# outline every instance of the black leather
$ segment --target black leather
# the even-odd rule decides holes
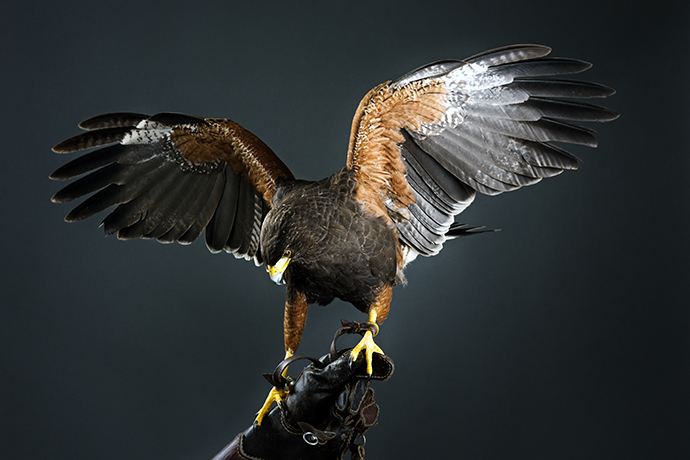
[[[288,365],[304,357],[294,357],[282,362],[268,379],[275,385],[289,390],[281,407],[274,407],[264,418],[260,426],[253,425],[240,435],[212,460],[250,459],[255,460],[311,460],[342,459],[349,450],[353,459],[362,459],[364,455],[364,433],[377,423],[379,409],[374,399],[374,393],[370,385],[371,379],[387,380],[395,370],[392,360],[386,356],[374,354],[372,377],[366,375],[366,365],[362,356],[351,364],[349,351],[337,351],[333,345],[330,353],[318,360],[310,358],[311,362],[294,381],[282,377],[282,370]],[[362,329],[349,323],[335,337],[345,332],[360,333]]]

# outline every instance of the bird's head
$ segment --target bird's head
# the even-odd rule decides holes
[[[305,189],[309,188],[311,184],[303,181],[295,181],[286,186],[281,187],[273,199],[273,207],[266,216],[262,225],[261,236],[261,250],[263,259],[270,277],[277,284],[289,283],[289,267],[293,267],[292,272],[297,267],[310,263],[319,251],[319,242],[323,240],[324,229],[313,221],[319,217],[318,211],[314,209],[311,199],[305,199]]]
[[[263,223],[261,233],[261,248],[262,256],[271,280],[278,284],[285,284],[288,267],[298,259],[301,253],[299,239],[299,232],[295,231],[297,221],[292,208],[289,204],[277,202],[274,198],[274,208],[269,211]]]
[[[263,259],[270,277],[276,284],[285,284],[285,277],[287,268],[292,261],[295,254],[292,247],[293,239],[287,225],[285,225],[290,219],[284,209],[275,208],[269,212],[264,221],[261,233],[261,250]]]

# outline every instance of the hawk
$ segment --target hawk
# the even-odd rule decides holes
[[[388,315],[393,287],[404,280],[403,268],[418,255],[437,255],[446,240],[470,234],[475,230],[456,223],[453,218],[472,203],[477,192],[491,196],[513,190],[578,167],[578,158],[552,142],[596,146],[595,133],[577,122],[605,122],[619,117],[615,111],[573,99],[608,97],[615,90],[599,84],[559,77],[587,70],[592,64],[576,59],[547,57],[551,48],[538,45],[515,45],[491,50],[463,60],[445,60],[432,63],[372,88],[359,103],[352,124],[346,166],[320,181],[298,180],[265,143],[234,121],[169,113],[154,114],[116,113],[93,117],[79,124],[86,132],[55,145],[54,152],[68,153],[105,145],[60,167],[49,177],[60,181],[82,176],[56,193],[51,200],[63,203],[93,193],[66,216],[68,222],[80,220],[117,205],[102,222],[105,233],[122,239],[149,238],[164,242],[193,243],[205,229],[206,246],[213,252],[225,251],[265,266],[273,282],[285,284],[284,339],[286,357],[294,354],[299,346],[309,304],[327,304],[339,297],[368,315],[368,330],[352,352],[354,359],[363,352],[371,375],[372,353],[383,353],[372,339]],[[258,424],[274,400],[280,402],[283,390],[274,387],[257,417]]]

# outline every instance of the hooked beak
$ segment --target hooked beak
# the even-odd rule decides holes
[[[279,285],[284,284],[283,277],[284,277],[284,273],[291,260],[291,258],[287,256],[283,256],[275,265],[271,266],[267,266],[267,270],[272,281]]]

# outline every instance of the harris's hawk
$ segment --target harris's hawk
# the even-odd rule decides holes
[[[59,181],[87,174],[54,194],[54,202],[67,202],[95,192],[67,215],[66,221],[82,220],[114,205],[118,206],[102,221],[105,232],[123,238],[154,238],[162,242],[192,243],[205,230],[206,245],[213,252],[225,251],[266,266],[272,280],[287,286],[284,320],[285,353],[290,356],[297,350],[304,329],[308,304],[329,304],[336,296],[369,315],[369,329],[353,351],[354,357],[363,351],[371,370],[372,352],[382,352],[373,341],[377,326],[388,317],[392,287],[402,282],[404,266],[418,255],[437,255],[446,240],[472,231],[454,222],[454,217],[471,204],[477,192],[495,196],[578,167],[578,159],[552,142],[597,146],[593,131],[573,122],[602,122],[617,119],[617,112],[573,99],[610,97],[615,90],[598,84],[561,78],[588,69],[591,65],[580,60],[548,57],[548,46],[518,45],[491,50],[463,60],[446,60],[433,63],[371,89],[359,104],[353,120],[346,167],[318,182],[296,180],[283,162],[259,138],[233,121],[167,113],[152,115],[119,113],[97,116],[79,124],[86,132],[58,144],[52,149],[60,154],[109,145],[79,157],[55,171],[50,177]],[[259,422],[273,400],[281,398],[280,390],[274,389],[257,417]]]

